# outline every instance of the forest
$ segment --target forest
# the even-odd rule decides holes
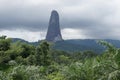
[[[98,41],[98,44],[105,47],[106,49],[103,53],[99,54],[97,54],[92,51],[82,51],[70,53],[65,51],[57,50],[52,49],[51,46],[54,44],[44,41],[40,42],[38,46],[36,46],[26,43],[18,41],[13,43],[11,39],[6,37],[7,36],[1,36],[0,39],[0,80],[120,80],[120,49],[105,41]]]

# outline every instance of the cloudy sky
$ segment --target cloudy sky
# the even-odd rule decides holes
[[[64,39],[119,39],[120,41],[120,0],[0,0],[0,35],[6,35],[9,37],[17,38],[21,38],[26,40],[29,41],[37,41],[45,38],[46,33],[50,16],[52,10],[57,10],[59,14],[60,18],[60,22],[62,35]]]

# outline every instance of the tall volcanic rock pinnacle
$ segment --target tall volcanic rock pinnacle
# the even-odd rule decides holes
[[[48,31],[46,36],[46,40],[52,42],[60,41],[63,40],[62,37],[60,29],[59,18],[59,13],[58,15],[57,11],[53,10],[51,14],[50,21],[49,22]]]

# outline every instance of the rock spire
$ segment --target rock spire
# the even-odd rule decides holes
[[[54,42],[63,40],[62,37],[60,29],[59,16],[58,12],[54,10],[51,12],[50,21],[49,19],[49,24],[47,33],[46,38],[47,41]]]

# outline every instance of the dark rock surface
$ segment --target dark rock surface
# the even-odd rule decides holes
[[[62,41],[63,40],[62,37],[60,29],[59,16],[58,12],[54,10],[53,10],[51,14],[49,24],[47,33],[46,38],[46,40],[51,42]]]

